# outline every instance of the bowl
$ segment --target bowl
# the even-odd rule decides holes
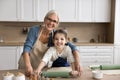
[[[92,71],[93,78],[97,79],[98,80],[102,79],[103,77],[103,73],[100,71]]]
[[[23,73],[19,72],[17,72],[14,77],[14,80],[25,80],[25,75]]]
[[[4,73],[3,76],[3,80],[13,80],[14,76],[15,75],[9,72],[6,73]]]

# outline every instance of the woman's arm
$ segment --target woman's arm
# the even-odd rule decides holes
[[[26,74],[25,72],[26,76],[30,77],[29,76],[32,74],[33,70],[33,69],[30,62],[29,53],[28,54],[27,52],[23,54],[23,57],[25,62],[25,66]]]
[[[67,42],[67,45],[71,48],[72,52],[77,50],[78,51],[77,47],[73,44],[71,42]]]
[[[80,64],[80,59],[79,52],[76,46],[69,42],[67,43],[70,48],[71,48],[73,56],[74,56],[75,61],[74,65],[75,63],[75,70],[79,71],[81,76],[82,68]]]
[[[40,28],[39,26],[33,26],[35,27],[31,27],[27,35],[26,42],[25,40],[23,52],[28,52],[29,54],[33,46],[37,39]]]
[[[38,32],[37,32],[39,29],[39,27],[31,27],[27,36],[26,41],[24,45],[23,53],[23,57],[25,62],[25,65],[26,69],[25,67],[26,71],[26,75],[30,76],[29,75],[33,72],[33,69],[31,65],[29,54],[36,40]]]

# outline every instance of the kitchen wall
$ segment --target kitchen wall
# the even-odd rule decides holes
[[[61,25],[61,26],[66,28],[68,31],[70,38],[78,37],[76,38],[78,38],[78,42],[88,42],[92,39],[94,39],[96,43],[97,41],[98,43],[98,37],[101,36],[105,38],[105,40],[106,38],[105,43],[107,39],[107,30],[108,24],[106,23],[107,24],[103,23],[105,24],[99,23],[75,23],[67,24],[69,23],[64,23],[62,24]]]
[[[112,39],[108,39],[108,29],[110,28],[110,24],[108,23],[60,23],[60,27],[58,28],[63,28],[67,30],[68,31],[70,40],[72,41],[72,38],[76,37],[77,39],[78,37],[78,41],[81,42],[88,42],[92,39],[94,39],[96,43],[97,41],[98,43],[98,39],[100,36],[104,37],[104,42],[113,42],[113,40]],[[31,26],[36,25],[42,24],[43,23],[33,22],[0,22],[0,36],[2,36],[5,42],[6,41],[13,41],[24,42],[26,37],[26,36],[27,35],[22,33],[24,27],[30,28]]]

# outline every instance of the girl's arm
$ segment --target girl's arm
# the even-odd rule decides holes
[[[52,56],[52,55],[53,50],[54,52],[53,47],[50,47],[44,55],[43,58],[38,67],[35,71],[38,75],[39,75],[42,70],[48,62],[48,60],[49,62]]]
[[[43,61],[42,60],[38,67],[35,71],[35,74],[36,72],[38,76],[39,75],[44,67],[45,67],[46,63]]]

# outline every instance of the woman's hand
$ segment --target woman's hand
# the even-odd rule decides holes
[[[79,72],[77,71],[71,71],[70,74],[72,77],[78,77],[79,76]]]
[[[31,65],[30,66],[26,66],[26,67],[25,71],[26,69],[25,74],[27,77],[31,77],[29,76],[33,73],[33,69]]]
[[[27,77],[31,77],[29,76],[33,73],[33,69],[30,61],[29,53],[28,52],[24,52],[23,56],[25,63],[25,74]]]
[[[31,74],[29,78],[31,79],[29,80],[39,80],[39,72],[36,70],[34,70],[32,74]]]
[[[74,58],[75,60],[74,64],[75,66],[75,71],[76,69],[79,73],[79,76],[81,76],[83,70],[80,64],[80,58],[79,53],[76,49],[76,51],[73,51]]]
[[[75,62],[75,70],[77,70],[79,74],[80,77],[83,71],[83,68],[81,67],[79,62]]]

